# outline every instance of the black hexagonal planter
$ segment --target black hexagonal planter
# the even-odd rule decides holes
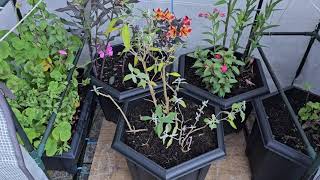
[[[307,155],[303,152],[281,142],[277,138],[274,131],[279,131],[272,128],[271,120],[268,115],[264,103],[271,98],[278,99],[276,100],[282,101],[282,100],[278,93],[274,93],[254,100],[253,104],[257,115],[251,130],[247,139],[246,153],[248,157],[252,174],[252,179],[257,180],[300,180],[312,162],[312,158]],[[291,87],[285,91],[291,104],[296,111],[298,107],[291,100],[296,98],[291,96],[287,94],[290,90],[297,89],[302,92],[304,91],[298,88]],[[289,118],[285,121],[289,121],[294,126]],[[282,106],[282,103],[279,103],[279,106]],[[278,112],[274,112],[278,115],[279,117]]]
[[[227,109],[231,107],[233,103],[244,101],[248,102],[257,97],[265,94],[269,93],[268,85],[262,68],[261,61],[255,58],[253,64],[253,70],[257,76],[259,80],[260,84],[256,88],[238,95],[227,98],[222,98],[210,92],[204,88],[194,85],[195,84],[199,84],[201,80],[200,76],[198,82],[196,82],[186,79],[187,83],[181,85],[184,91],[188,91],[193,92],[198,96],[207,99],[212,103],[222,108],[223,109]],[[186,71],[192,71],[192,66],[196,60],[195,58],[188,56],[188,54],[185,54],[179,57],[179,72],[183,78],[186,78]],[[233,129],[229,124],[225,124],[224,127],[225,135],[234,132],[238,132],[243,128],[243,124],[238,118],[235,122],[237,126],[237,130]],[[252,108],[251,103],[247,103],[248,105],[246,112],[246,118],[251,112]],[[238,59],[242,57],[241,53],[236,52],[235,55]],[[199,75],[194,74],[195,77]],[[212,47],[208,49],[213,49]]]
[[[225,156],[225,152],[224,139],[222,124],[219,124],[217,130],[217,135],[218,147],[210,151],[178,165],[170,168],[166,169],[159,165],[142,154],[136,151],[129,146],[124,143],[124,136],[126,125],[122,117],[120,115],[119,120],[117,126],[115,136],[113,141],[112,148],[123,155],[127,159],[127,163],[132,176],[134,180],[153,180],[157,179],[168,180],[176,179],[183,180],[204,180],[209,169],[211,163]],[[186,92],[181,94],[185,97],[187,97],[200,101],[203,100],[198,98],[191,93]],[[126,102],[123,110],[127,111],[129,102]],[[219,108],[215,108],[217,114]],[[137,100],[138,98],[134,99]]]

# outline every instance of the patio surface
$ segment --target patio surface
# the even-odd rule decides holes
[[[115,130],[116,125],[108,121],[104,120],[104,116],[100,114],[99,118],[103,118],[99,137],[98,142],[93,159],[90,172],[89,180],[130,180],[131,176],[126,164],[126,160],[119,154],[112,149],[111,150],[111,145]],[[226,147],[227,155],[223,160],[219,160],[212,164],[208,174],[206,180],[250,180],[250,171],[247,159],[245,153],[245,142],[244,137],[242,132],[236,134],[232,134],[225,137],[225,143]]]

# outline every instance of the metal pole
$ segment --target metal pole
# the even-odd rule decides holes
[[[264,32],[263,35],[268,36],[314,36],[314,32]]]
[[[300,74],[305,64],[312,47],[317,37],[316,36],[312,36],[309,42],[308,46],[306,50],[299,66],[296,72],[295,78],[294,79],[292,83],[293,84],[295,80]],[[320,20],[316,28],[313,32],[314,35],[315,33],[318,37],[318,35],[320,28]]]
[[[305,148],[312,159],[315,159],[316,155],[316,153],[312,146],[311,145],[305,133],[302,128],[296,115],[292,107],[289,102],[289,101],[282,88],[280,83],[272,69],[272,68],[261,47],[258,47],[258,50],[272,78],[279,92],[287,107],[295,125],[302,138],[302,139],[307,147]]]

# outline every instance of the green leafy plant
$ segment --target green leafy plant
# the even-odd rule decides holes
[[[237,83],[236,76],[240,74],[239,66],[245,65],[245,63],[239,60],[234,56],[234,52],[229,49],[228,51],[222,50],[218,51],[211,59],[208,59],[208,55],[210,52],[210,50],[198,50],[193,54],[197,57],[197,61],[195,63],[192,67],[197,68],[196,73],[201,77],[203,82],[206,84],[206,88],[210,90],[211,92],[216,93],[221,97],[224,97],[226,93],[230,93],[233,86],[233,84]]]
[[[63,24],[57,16],[48,12],[44,3],[41,3],[36,9],[17,29],[18,34],[12,34],[4,41],[0,42],[0,80],[6,83],[7,87],[11,89],[16,97],[14,100],[9,100],[9,103],[32,144],[37,148],[47,125],[50,116],[53,112],[57,113],[56,123],[48,140],[45,147],[47,156],[52,156],[69,150],[69,141],[72,135],[72,127],[74,115],[80,104],[79,100],[78,89],[77,72],[73,74],[71,87],[63,101],[61,110],[56,112],[57,107],[61,100],[60,95],[66,89],[68,72],[73,66],[74,55],[81,45],[80,39],[75,36],[69,35],[65,29]],[[1,35],[8,31],[0,31],[0,37]],[[32,5],[34,1],[30,1]]]
[[[207,87],[210,92],[217,94],[221,97],[223,97],[228,93],[230,93],[232,88],[238,81],[236,77],[238,76],[249,67],[252,62],[252,57],[253,50],[257,48],[264,32],[271,28],[276,27],[276,25],[269,25],[267,21],[281,0],[270,0],[257,16],[257,21],[252,22],[256,6],[258,1],[256,0],[245,0],[245,8],[237,9],[236,6],[239,0],[220,0],[214,5],[219,6],[226,6],[227,12],[225,13],[215,7],[212,12],[203,12],[199,14],[199,17],[205,18],[209,20],[211,25],[209,31],[202,33],[209,37],[203,40],[214,46],[214,51],[206,50],[198,50],[194,53],[194,57],[197,59],[193,67],[197,69],[197,75],[201,76]],[[253,27],[249,41],[251,42],[251,46],[245,49],[244,57],[238,60],[233,55],[239,48],[242,48],[239,43],[245,29],[252,26]],[[227,51],[223,48],[227,48],[227,40],[229,36],[230,43]],[[224,26],[224,32],[220,33],[220,28]],[[233,24],[232,29],[229,35],[231,21]],[[245,82],[252,84],[249,79]],[[223,56],[224,54],[228,54],[228,56]],[[233,57],[230,59],[230,53]],[[222,41],[222,45],[218,44]]]
[[[318,102],[313,102],[309,101],[306,105],[299,110],[298,114],[300,118],[300,120],[302,124],[303,129],[315,140],[314,142],[316,145],[318,150],[320,146],[320,103]]]
[[[196,113],[196,117],[192,125],[188,124],[180,108],[186,108],[187,104],[179,95],[180,86],[184,81],[177,72],[166,73],[166,67],[171,64],[175,59],[174,54],[177,48],[182,47],[184,38],[191,32],[190,25],[191,21],[187,16],[179,20],[167,10],[163,11],[159,8],[154,10],[154,14],[148,11],[142,13],[146,25],[142,27],[132,26],[128,23],[128,28],[122,29],[122,38],[126,47],[124,52],[129,52],[134,55],[135,59],[134,65],[130,64],[129,69],[131,73],[124,77],[124,81],[132,81],[142,87],[148,87],[151,95],[153,106],[151,109],[152,116],[141,116],[141,121],[148,121],[154,123],[154,131],[168,149],[174,141],[178,142],[183,152],[190,152],[192,141],[192,135],[196,132],[208,127],[214,129],[219,122],[226,120],[232,123],[235,118],[236,114],[240,113],[243,118],[245,107],[245,103],[234,104],[231,112],[224,111],[228,118],[206,119],[202,117],[205,108],[207,107],[208,101],[204,101]],[[154,88],[155,84],[152,77],[159,75],[163,86],[163,98],[157,98]],[[148,56],[153,58],[154,62],[148,66],[147,61]],[[129,120],[125,118],[129,128],[129,132],[133,132]],[[229,62],[232,58],[226,51],[226,61]],[[205,125],[199,128],[200,121],[205,121]],[[155,56],[154,52],[166,54],[160,56]],[[142,65],[143,69],[142,72],[135,66]],[[176,79],[169,84],[169,77]],[[130,32],[134,32],[132,37]],[[151,71],[154,75],[150,75]],[[132,31],[129,30],[131,26]]]

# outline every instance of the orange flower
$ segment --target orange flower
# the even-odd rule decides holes
[[[158,20],[164,20],[164,12],[159,8],[158,8],[154,10],[155,14],[155,18]]]
[[[175,16],[167,9],[164,13],[163,15],[165,20],[166,20],[170,22],[172,22],[175,18]]]
[[[172,38],[172,39],[176,38],[177,34],[177,28],[174,26],[170,25],[168,32],[166,34],[167,39],[168,38]]]
[[[183,25],[180,29],[180,31],[179,36],[183,37],[187,37],[192,31],[193,30],[189,27],[185,25]]]

